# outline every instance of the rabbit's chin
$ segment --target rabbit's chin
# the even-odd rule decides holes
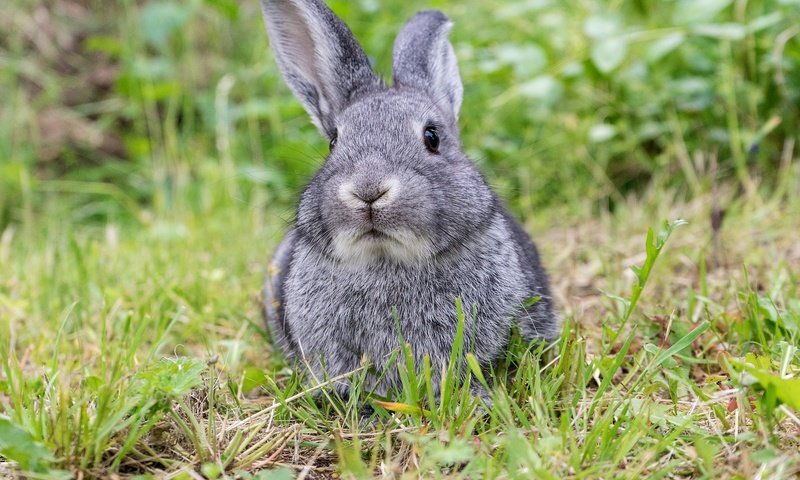
[[[426,237],[418,235],[407,229],[399,229],[391,232],[369,233],[353,231],[336,233],[333,238],[333,252],[342,262],[356,266],[368,265],[383,261],[387,261],[404,264],[420,264],[433,256],[435,250],[431,241]]]

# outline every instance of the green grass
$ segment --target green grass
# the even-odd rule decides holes
[[[359,387],[367,365],[349,375],[355,394],[344,402],[322,384],[314,388],[275,353],[264,330],[259,295],[268,259],[292,217],[292,204],[323,156],[324,143],[278,78],[255,1],[134,2],[58,1],[47,11],[28,0],[13,0],[0,21],[0,378],[0,476],[101,478],[143,475],[174,478],[364,478],[791,478],[800,474],[800,249],[800,169],[797,152],[800,91],[800,10],[794,1],[598,2],[332,2],[387,74],[392,38],[403,20],[419,8],[440,7],[456,21],[453,36],[466,89],[462,123],[467,150],[537,240],[551,275],[565,334],[548,347],[514,346],[491,378],[470,377],[471,383],[493,380],[491,409],[483,408],[456,379],[471,363],[465,343],[457,341],[439,401],[431,396],[430,365],[402,364],[404,388],[392,398],[373,399]],[[363,419],[365,401],[375,410]]]
[[[72,225],[68,217],[52,215],[34,228],[7,229],[0,254],[4,276],[0,298],[4,367],[0,389],[3,412],[15,429],[26,432],[47,454],[7,456],[46,476],[58,468],[100,477],[113,473],[196,471],[235,473],[283,466],[324,476],[336,471],[358,475],[398,472],[457,477],[540,476],[586,478],[667,474],[674,476],[788,476],[799,470],[796,380],[789,380],[800,366],[796,348],[800,327],[797,269],[800,260],[793,237],[800,225],[796,200],[770,199],[757,207],[734,201],[718,240],[708,232],[708,197],[692,203],[673,203],[653,191],[645,204],[633,203],[604,218],[585,218],[540,232],[539,239],[551,269],[565,322],[565,336],[543,353],[515,347],[505,368],[514,367],[510,378],[493,388],[493,408],[484,416],[450,377],[441,402],[430,401],[428,373],[408,370],[406,390],[377,410],[370,424],[362,425],[358,394],[345,404],[327,392],[317,399],[277,357],[263,335],[258,297],[266,253],[275,245],[280,226],[264,222],[255,210],[235,203],[198,217],[187,216],[134,227]],[[676,228],[663,250],[656,250],[659,226],[648,254],[644,234],[653,216],[687,217],[689,224]],[[752,363],[758,383],[745,386],[743,361]],[[625,269],[634,264],[645,267],[638,276],[627,277]]]

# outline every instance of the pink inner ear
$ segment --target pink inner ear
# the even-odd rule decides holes
[[[322,45],[314,41],[310,28],[300,11],[296,8],[292,8],[291,11],[285,12],[280,19],[267,19],[271,30],[275,32],[279,44],[278,61],[283,63],[285,67],[301,77],[305,81],[313,85],[317,90],[321,90],[321,79],[319,75],[319,70],[323,63],[319,59],[327,52],[321,52]]]
[[[383,83],[371,68],[369,60],[347,26],[320,0],[261,0],[265,22],[277,63],[286,82],[309,114],[313,122],[325,136],[331,137],[335,126],[335,116],[361,90],[375,90],[383,87]]]
[[[282,25],[278,27],[280,38],[281,48],[284,52],[284,59],[288,62],[292,63],[292,67],[299,72],[307,79],[314,79],[316,84],[316,77],[313,66],[315,62],[315,56],[314,43],[297,11],[282,21]]]

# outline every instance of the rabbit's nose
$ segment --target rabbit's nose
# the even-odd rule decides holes
[[[369,205],[371,205],[375,202],[381,198],[386,195],[389,189],[379,188],[377,189],[371,189],[359,191],[357,190],[352,190],[351,192],[354,197]]]
[[[341,185],[338,192],[340,200],[346,205],[355,209],[362,209],[366,207],[373,208],[382,207],[387,205],[392,202],[395,197],[398,190],[398,183],[396,179],[388,179],[379,183],[361,184],[356,184],[348,182]]]

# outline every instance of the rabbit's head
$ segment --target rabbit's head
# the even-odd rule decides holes
[[[285,80],[323,134],[330,138],[331,150],[327,160],[300,198],[296,229],[316,248],[348,265],[387,261],[406,264],[423,262],[461,246],[491,221],[496,201],[479,172],[461,151],[457,119],[463,91],[454,51],[447,38],[452,23],[439,11],[420,12],[399,33],[393,49],[393,85],[387,88],[371,67],[368,59],[346,25],[320,0],[261,0],[272,49]]]

